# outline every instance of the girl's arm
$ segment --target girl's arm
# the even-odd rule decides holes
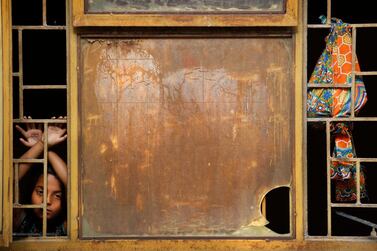
[[[48,159],[52,167],[59,178],[63,183],[65,187],[67,187],[68,173],[66,164],[61,157],[54,152],[52,151],[48,151]]]
[[[22,134],[24,138],[20,138],[21,143],[27,147],[30,147],[28,151],[23,154],[19,159],[34,159],[39,157],[43,152],[43,139],[42,124],[26,123],[26,130],[16,124],[16,129]],[[20,163],[19,168],[19,175],[18,179],[21,179],[28,171],[32,165],[32,163]],[[24,119],[33,119],[30,117],[24,117]]]
[[[38,141],[38,142],[34,144],[31,148],[20,157],[20,159],[35,159],[37,158],[43,153],[44,145],[42,141]],[[19,174],[18,179],[20,180],[29,170],[33,163],[20,163],[19,168]]]

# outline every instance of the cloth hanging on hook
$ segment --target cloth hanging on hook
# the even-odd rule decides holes
[[[352,41],[351,26],[339,19],[333,18],[331,21],[331,29],[329,34],[326,38],[326,47],[317,62],[309,81],[310,84],[352,85]],[[351,89],[338,87],[321,87],[309,89],[307,99],[307,109],[308,117],[349,117],[351,114]],[[335,201],[354,201],[357,199],[356,174],[356,166],[355,162],[347,161],[332,161],[330,164],[330,174],[331,178],[335,184]],[[351,131],[350,124],[346,123],[331,123],[331,133],[335,142],[333,157],[340,158],[352,158],[356,157]],[[354,111],[356,115],[367,101],[367,93],[361,76],[355,75],[354,105]],[[361,166],[360,175],[360,198],[366,198],[365,182],[365,178],[363,169]],[[360,71],[360,67],[357,58],[355,60],[355,71]]]
[[[343,23],[340,19],[332,18],[330,34],[326,37],[326,47],[317,62],[309,81],[309,84],[323,84],[352,85],[352,41],[351,28],[349,24]],[[351,88],[330,88],[311,88],[308,93],[307,102],[307,107],[308,117],[316,117],[320,116],[329,117],[346,117],[350,115],[351,111]],[[355,76],[355,84],[354,107],[356,113],[364,106],[367,100],[367,95],[363,81],[361,76]],[[355,60],[355,71],[360,71],[360,67],[357,58]]]
[[[330,166],[330,176],[333,181],[334,179],[335,187],[335,201],[341,202],[345,202],[356,201],[357,197],[356,170],[356,162],[346,161],[331,161]],[[335,144],[333,152],[333,157],[344,159],[357,157],[353,146],[353,142],[351,132],[351,124],[341,122],[332,124],[330,130],[334,138]],[[367,198],[367,194],[365,186],[365,177],[364,168],[360,165],[360,199],[364,199]]]

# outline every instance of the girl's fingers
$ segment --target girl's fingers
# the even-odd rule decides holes
[[[66,134],[60,138],[61,140],[61,142],[67,139],[67,134]]]
[[[26,135],[26,131],[21,127],[18,125],[15,126],[18,131],[24,136]]]
[[[23,139],[23,138],[18,139],[26,146],[31,146],[31,144]]]

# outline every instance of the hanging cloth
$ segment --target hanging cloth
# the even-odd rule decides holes
[[[356,201],[357,197],[356,172],[356,166],[355,162],[345,161],[332,161],[330,165],[330,176],[335,184],[335,201],[340,202],[345,202]],[[353,146],[353,142],[351,132],[351,124],[340,122],[342,123],[335,123],[334,126],[331,126],[331,132],[334,137],[335,144],[333,153],[333,157],[345,159],[357,157],[356,156]],[[362,199],[367,198],[367,195],[365,187],[365,176],[364,171],[362,165],[360,168],[360,198]]]
[[[352,43],[351,28],[349,24],[343,22],[339,19],[333,18],[331,24],[331,29],[329,34],[326,38],[326,46],[317,63],[308,84],[323,84],[352,85]],[[348,117],[351,113],[351,88],[313,88],[308,91],[307,102],[307,107],[308,117]],[[335,184],[335,200],[339,202],[355,201],[357,196],[356,187],[356,166],[354,162],[346,161],[331,161],[330,174],[331,178]],[[351,129],[349,123],[331,123],[331,133],[335,142],[333,157],[340,158],[352,158],[356,156],[352,138]],[[361,76],[355,76],[355,91],[354,100],[355,104],[354,108],[356,113],[364,106],[367,100],[367,96],[364,83]],[[361,168],[360,177],[360,190],[361,198],[366,198],[365,179],[363,168]],[[355,64],[355,70],[360,72],[360,67],[356,57]]]
[[[339,19],[333,18],[332,21],[330,34],[326,38],[326,47],[318,60],[308,84],[337,84],[352,85],[352,43],[351,28],[348,23],[344,23]],[[316,117],[320,116],[331,117],[346,117],[350,115],[351,107],[351,90],[348,88],[313,88],[308,92],[307,103],[307,107],[308,117]],[[361,76],[355,76],[355,114],[366,104],[367,96],[364,84]],[[360,67],[356,57],[355,70],[360,72]]]

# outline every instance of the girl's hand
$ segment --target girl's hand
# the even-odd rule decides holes
[[[43,140],[43,137],[42,124],[28,123],[26,123],[26,131],[21,127],[17,125],[15,126],[18,131],[22,134],[24,138],[21,138],[19,139],[25,146],[30,147],[34,146],[36,143]],[[32,119],[29,115],[29,117],[24,116],[24,119]]]
[[[66,129],[61,127],[63,126],[63,124],[53,123],[55,124],[50,124],[48,127],[47,142],[49,147],[51,147],[58,144],[62,142],[67,139]],[[59,117],[58,119],[63,119],[63,117]],[[54,117],[52,117],[52,119],[57,119]]]

